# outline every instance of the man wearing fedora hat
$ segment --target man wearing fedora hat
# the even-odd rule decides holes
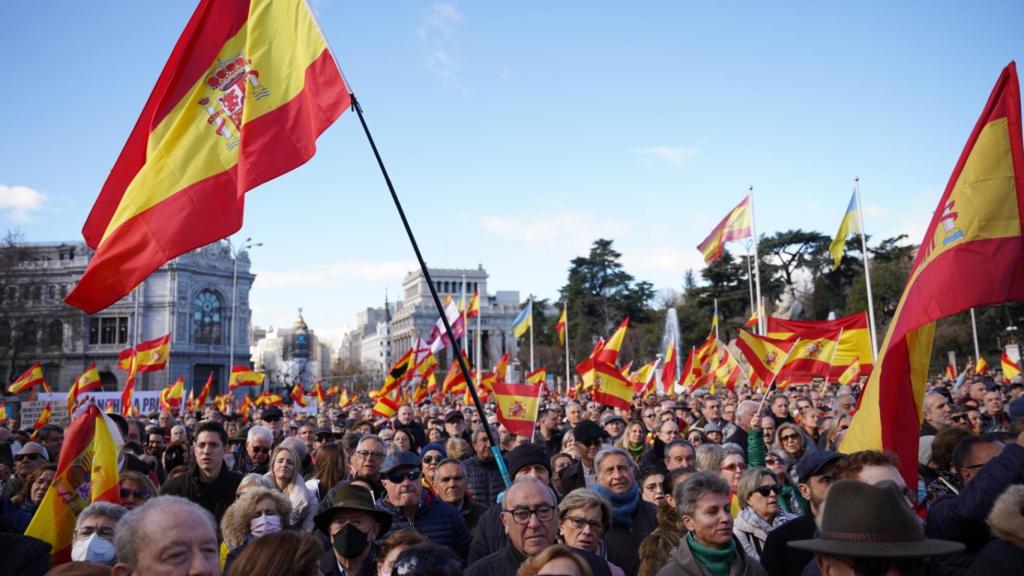
[[[315,526],[329,537],[331,546],[321,562],[320,570],[326,576],[370,576],[375,574],[378,548],[374,541],[391,527],[392,515],[375,507],[373,498],[369,490],[361,486],[345,483],[335,491],[331,506],[317,514],[314,520]]]
[[[820,537],[790,542],[789,546],[814,553],[816,564],[822,576],[865,574],[903,575],[928,573],[928,558],[956,553],[965,547],[959,542],[926,538],[922,523],[910,507],[905,504],[902,490],[895,482],[885,481],[873,485],[854,480],[839,480],[831,487],[823,505],[820,517]]]

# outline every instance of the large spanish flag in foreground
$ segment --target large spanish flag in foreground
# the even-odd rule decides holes
[[[56,475],[24,534],[50,543],[53,565],[68,562],[70,558],[72,538],[77,515],[90,503],[100,501],[119,503],[118,464],[118,455],[122,441],[117,426],[94,405],[90,405],[67,429],[59,457]]]
[[[544,388],[543,384],[510,384],[502,382],[496,382],[493,386],[494,397],[497,405],[497,416],[500,421],[510,433],[523,436],[532,437],[538,413],[540,396]]]
[[[314,155],[316,138],[351,104],[350,95],[322,36],[303,0],[202,0],[172,52],[126,144],[103,187],[82,231],[87,244],[96,250],[82,278],[65,300],[90,314],[103,309],[123,297],[161,265],[179,255],[236,232],[242,225],[245,192],[301,165]]]
[[[706,263],[711,264],[723,254],[725,243],[752,236],[752,222],[750,204],[750,197],[749,195],[733,209],[719,223],[712,231],[698,246],[704,257]]]
[[[901,462],[901,471],[909,486],[916,485],[919,425],[934,336],[936,320],[972,308],[1013,300],[1024,300],[1024,240],[1021,223],[1024,218],[1024,151],[1022,143],[1019,88],[1015,65],[1011,62],[1003,71],[959,159],[930,222],[877,360],[863,393],[859,407],[840,449],[847,453],[865,449],[883,449],[897,453]]]
[[[860,361],[861,375],[869,375],[874,364],[869,361],[873,356],[869,333],[867,313],[862,312],[830,321],[795,321],[769,316],[767,320],[768,336],[779,339],[789,339],[800,338],[804,340],[828,339],[834,340],[838,331],[842,331],[838,346],[832,359],[832,367],[829,377],[833,379],[838,378],[856,360]]]

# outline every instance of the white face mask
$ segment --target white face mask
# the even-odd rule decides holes
[[[87,538],[75,540],[72,547],[71,558],[74,561],[82,561],[110,565],[114,565],[115,555],[115,550],[111,542],[101,537],[97,533],[93,533]]]
[[[253,536],[260,537],[266,534],[277,532],[281,530],[281,518],[276,515],[262,515],[251,519],[250,526],[250,531]]]

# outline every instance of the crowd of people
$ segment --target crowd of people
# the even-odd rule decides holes
[[[534,436],[510,435],[488,404],[485,416],[455,400],[400,406],[391,419],[375,415],[368,403],[326,408],[312,416],[274,405],[259,411],[250,422],[208,407],[202,413],[115,419],[125,441],[120,459],[120,504],[94,502],[78,514],[72,537],[71,562],[51,567],[49,544],[22,535],[51,483],[64,439],[63,428],[48,425],[33,435],[0,427],[0,443],[10,444],[14,468],[0,464],[0,574],[168,574],[338,576],[465,574],[472,576],[613,576],[865,574],[1024,574],[1024,386],[998,377],[929,382],[922,413],[917,485],[907,485],[894,454],[872,451],[843,454],[837,451],[857,407],[856,388],[793,385],[764,397],[749,390],[685,393],[674,399],[639,397],[630,410],[606,407],[584,396],[573,401],[553,394],[540,407]],[[508,479],[496,459],[485,426],[493,430]]]

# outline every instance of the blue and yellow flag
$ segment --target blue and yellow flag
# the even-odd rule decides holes
[[[512,330],[516,338],[522,337],[526,332],[528,330],[532,328],[532,299],[528,301],[528,305],[523,309],[515,319],[512,325]]]
[[[842,220],[838,231],[835,237],[829,246],[829,251],[833,258],[833,271],[839,268],[842,255],[844,251],[847,237],[852,233],[862,233],[860,222],[860,209],[856,193],[854,192]]]

